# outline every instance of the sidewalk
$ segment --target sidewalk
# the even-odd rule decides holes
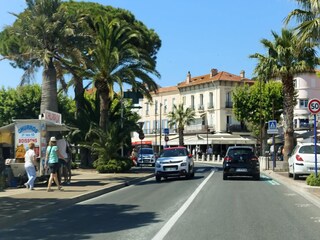
[[[129,185],[134,184],[142,180],[153,176],[153,172],[151,169],[133,168],[128,173],[106,174],[100,174],[91,169],[78,169],[72,170],[72,177],[70,185],[63,185],[63,191],[59,191],[55,185],[52,186],[53,192],[46,192],[46,184],[42,183],[36,184],[35,190],[31,191],[25,188],[10,188],[6,189],[0,193],[0,228],[5,228],[17,223],[60,208],[95,197],[108,192],[116,190]]]

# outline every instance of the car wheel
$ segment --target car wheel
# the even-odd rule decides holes
[[[299,174],[293,173],[293,178],[294,180],[298,180],[299,178]]]
[[[293,177],[293,174],[288,171],[288,177],[291,178]]]
[[[227,180],[227,176],[228,178],[227,174],[223,173],[223,180]]]
[[[161,176],[157,176],[155,177],[157,182],[161,182]]]

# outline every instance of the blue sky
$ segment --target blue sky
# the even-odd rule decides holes
[[[248,56],[257,52],[266,53],[259,41],[263,38],[271,39],[271,29],[279,33],[283,25],[283,20],[298,4],[293,0],[179,0],[97,0],[91,1],[126,9],[132,12],[138,20],[142,21],[147,27],[155,30],[162,41],[162,46],[158,54],[157,69],[162,77],[154,80],[161,86],[173,86],[185,80],[188,71],[194,76],[209,74],[211,68],[216,68],[220,71],[224,71],[235,74],[239,74],[241,70],[245,70],[247,78],[252,78],[256,61]],[[26,6],[24,0],[0,0],[0,29],[7,25],[11,25],[16,19],[7,12],[21,13]],[[15,88],[19,83],[23,72],[10,66],[8,61],[0,61],[0,86]],[[41,83],[41,72],[35,75],[35,82]]]

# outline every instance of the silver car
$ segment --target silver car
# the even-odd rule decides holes
[[[289,154],[288,165],[289,163],[289,171],[288,173],[289,177],[293,177],[294,181],[295,180],[299,179],[299,176],[305,175],[309,175],[314,172],[315,172],[315,154],[314,150],[315,146],[314,143],[298,143],[293,150],[291,154]],[[320,144],[317,144],[317,171],[320,171]]]
[[[185,147],[173,147],[171,148],[165,148],[161,153],[159,157],[156,162],[155,171],[155,175],[156,181],[160,182],[162,177],[164,178],[185,176],[186,178],[190,178],[194,177],[194,164],[193,157],[188,151]]]
[[[155,156],[154,152],[152,148],[141,148],[140,150],[139,148],[137,159],[137,166],[146,165],[156,166],[155,165]]]

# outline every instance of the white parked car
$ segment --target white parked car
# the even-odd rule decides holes
[[[297,180],[300,176],[305,175],[309,175],[314,172],[315,172],[315,154],[314,150],[315,146],[314,143],[298,143],[293,150],[291,154],[289,154],[289,160],[288,158],[289,167],[289,171],[288,173],[289,177],[293,177],[293,179]],[[317,170],[319,173],[320,169],[320,144],[317,144]]]
[[[186,178],[190,178],[194,177],[194,162],[193,157],[188,151],[185,147],[174,147],[170,148],[164,148],[156,162],[155,169],[155,175],[156,181],[160,182],[162,177],[164,178],[185,176]]]
[[[152,148],[140,148],[137,155],[137,166],[148,165],[155,166],[155,156],[154,152]]]

